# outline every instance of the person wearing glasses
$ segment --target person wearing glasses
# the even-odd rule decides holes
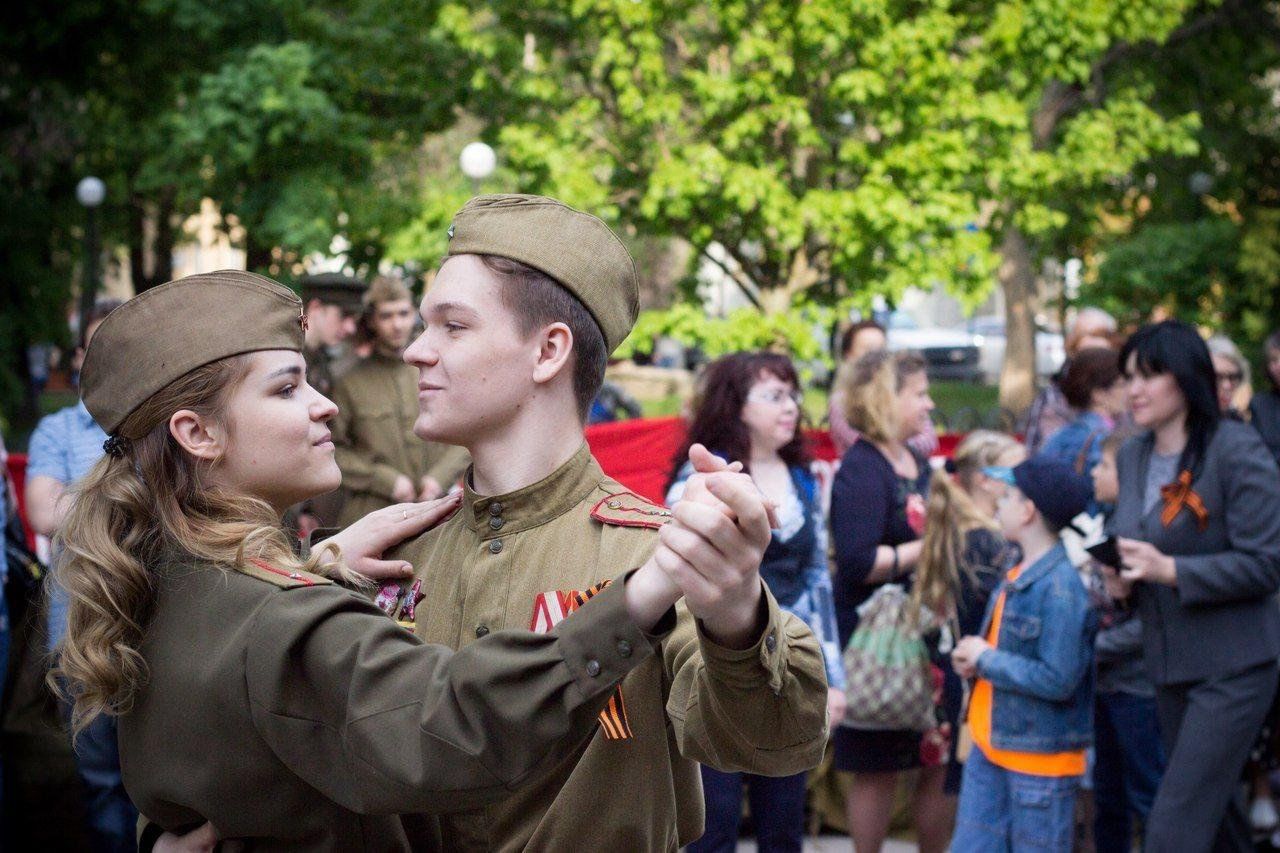
[[[1222,416],[1235,420],[1244,420],[1252,394],[1251,389],[1251,370],[1249,364],[1233,341],[1224,336],[1213,336],[1206,342],[1211,356],[1216,383],[1216,393]]]
[[[1155,686],[1156,704],[1169,763],[1147,820],[1146,850],[1252,850],[1249,822],[1238,795],[1239,780],[1277,690],[1277,662],[1280,652],[1280,478],[1274,460],[1253,428],[1222,416],[1213,358],[1193,326],[1173,320],[1142,327],[1120,351],[1134,420],[1141,432],[1117,453],[1118,496],[1108,530],[1118,538],[1119,565],[1103,569],[1112,597],[1130,600],[1141,618],[1145,661]]]
[[[671,478],[666,503],[673,508],[682,498],[693,467],[684,463],[690,446],[699,442],[731,462],[741,462],[761,492],[778,507],[779,528],[773,530],[759,572],[782,607],[808,624],[821,644],[828,682],[828,716],[833,725],[845,715],[844,672],[837,637],[831,578],[828,570],[826,525],[816,482],[809,468],[809,453],[801,430],[801,397],[795,368],[786,356],[765,352],[743,352],[721,357],[706,368],[698,403],[692,415],[683,456]],[[704,765],[701,769],[706,807],[706,832],[687,849],[693,853],[729,853],[736,849],[744,783],[747,789],[760,850],[800,851],[803,836],[806,772],[777,778],[748,774],[722,772]]]

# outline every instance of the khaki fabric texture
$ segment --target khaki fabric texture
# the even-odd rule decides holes
[[[610,353],[618,347],[631,331],[639,311],[638,282],[632,258],[617,236],[599,218],[572,208],[556,200],[539,196],[508,194],[473,197],[455,216],[450,228],[449,255],[486,254],[516,260],[543,271],[567,288],[585,305],[602,329]]]
[[[412,431],[419,412],[417,370],[398,359],[375,353],[355,366],[335,383],[333,397],[339,412],[329,423],[335,446],[335,458],[342,472],[346,500],[339,517],[339,526],[347,526],[372,511],[394,504],[392,493],[397,476],[406,475],[419,490],[423,476],[432,476],[446,491],[458,481],[471,461],[464,448],[419,440]]]
[[[415,851],[444,849],[433,812],[493,802],[509,796],[512,789],[546,771],[593,733],[596,716],[625,672],[651,658],[659,638],[643,635],[627,618],[622,583],[602,594],[548,636],[517,632],[494,635],[460,653],[424,644],[377,609],[368,599],[318,577],[263,568],[240,573],[183,556],[171,556],[153,568],[157,602],[141,648],[150,676],[119,724],[120,758],[125,788],[147,823],[182,832],[210,819],[221,835],[258,851]],[[616,649],[624,641],[633,652],[624,658]]]
[[[262,276],[243,271],[226,270],[185,277],[147,290],[112,311],[98,328],[87,351],[81,375],[82,396],[87,409],[104,431],[112,435],[135,409],[162,388],[200,366],[235,355],[255,351],[281,349],[300,351],[303,347],[302,302],[292,291]]]
[[[807,626],[781,609],[765,589],[768,623],[758,645],[740,652],[721,648],[702,635],[688,610],[679,604],[676,630],[662,644],[659,655],[636,669],[621,685],[620,696],[589,743],[563,751],[556,767],[531,785],[488,808],[441,816],[442,830],[453,851],[575,850],[673,851],[703,834],[704,810],[698,761],[726,770],[782,776],[808,769],[820,761],[826,740],[826,678],[821,651]],[[482,635],[504,628],[546,627],[562,601],[645,563],[658,543],[657,528],[670,514],[630,493],[604,474],[586,446],[545,480],[508,495],[482,498],[467,486],[462,507],[450,520],[396,550],[392,557],[410,561],[427,594],[417,609],[416,631],[424,640],[467,649]]]

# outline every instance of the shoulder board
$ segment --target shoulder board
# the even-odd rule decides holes
[[[591,517],[605,524],[617,526],[657,529],[672,519],[669,510],[655,504],[640,496],[628,491],[624,491],[609,495],[598,502],[591,510]]]
[[[262,560],[255,559],[250,561],[240,568],[241,573],[280,588],[287,589],[312,586],[329,585],[333,583],[330,579],[311,573],[299,571],[289,571],[278,568]]]

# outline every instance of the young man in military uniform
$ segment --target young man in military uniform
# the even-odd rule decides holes
[[[660,538],[676,542],[687,537],[666,511],[633,494],[604,474],[582,438],[583,418],[602,381],[606,357],[629,334],[639,306],[636,276],[628,251],[601,221],[550,199],[527,196],[486,196],[471,200],[454,218],[448,256],[422,304],[425,330],[404,355],[417,368],[420,412],[414,431],[423,439],[463,444],[473,455],[461,509],[451,520],[407,543],[394,554],[415,566],[423,599],[416,609],[416,632],[424,639],[458,648],[503,627],[548,630],[623,570],[655,560],[684,590],[687,604],[658,656],[629,675],[611,701],[590,744],[567,753],[553,771],[496,806],[444,816],[444,838],[456,850],[600,850],[673,851],[702,835],[703,803],[697,761],[728,771],[788,775],[816,765],[826,741],[826,683],[821,652],[807,627],[781,610],[757,574],[764,543],[751,541],[729,515],[720,514],[718,534],[692,561],[670,561],[654,553]],[[722,512],[703,503],[680,504],[676,518]]]
[[[355,332],[357,319],[362,309],[362,295],[366,288],[364,282],[338,272],[303,276],[299,282],[306,320],[305,325],[304,357],[307,364],[308,382],[325,396],[331,396],[334,382],[353,362],[336,354],[335,350],[347,341]]]
[[[332,397],[339,411],[330,424],[347,499],[338,520],[342,527],[393,503],[432,499],[443,494],[459,477],[469,462],[465,449],[419,440],[412,433],[417,414],[417,371],[402,360],[402,353],[411,339],[416,317],[409,289],[396,278],[376,278],[365,295],[362,321],[373,340],[374,352],[335,382]]]

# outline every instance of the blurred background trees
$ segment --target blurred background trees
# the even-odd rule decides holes
[[[29,419],[35,402],[23,399],[27,345],[43,339],[66,344],[66,309],[77,282],[83,212],[73,199],[75,182],[91,172],[107,181],[101,228],[109,254],[124,258],[137,291],[168,279],[182,221],[211,199],[251,267],[289,281],[314,254],[338,255],[361,275],[390,262],[418,275],[439,263],[450,215],[477,188],[458,172],[457,151],[475,137],[496,147],[500,165],[483,190],[549,192],[617,224],[640,256],[667,240],[689,245],[679,264],[718,266],[756,308],[717,331],[690,321],[701,309],[646,319],[646,328],[687,329],[694,342],[804,338],[802,330],[883,297],[893,304],[907,287],[942,288],[971,308],[1002,287],[1008,312],[1002,403],[1017,409],[1031,394],[1033,317],[1043,309],[1038,281],[1046,259],[1084,259],[1083,302],[1098,302],[1135,322],[1156,306],[1256,338],[1280,308],[1277,6],[1260,0],[1003,0],[999,2],[875,0],[614,0],[451,2],[432,0],[140,0],[72,0],[51,6],[13,5],[0,14],[0,243],[6,275],[0,289],[0,408]]]

